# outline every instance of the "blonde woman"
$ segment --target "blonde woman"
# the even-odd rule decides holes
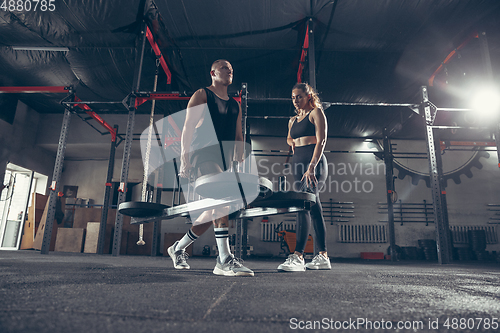
[[[287,142],[291,147],[293,152],[292,171],[295,179],[293,191],[306,191],[316,195],[316,204],[312,206],[310,211],[297,212],[296,233],[297,241],[294,253],[289,255],[285,262],[277,267],[279,271],[304,271],[308,269],[332,269],[326,247],[326,230],[319,193],[326,180],[328,171],[326,158],[323,153],[326,144],[327,132],[327,121],[319,97],[312,87],[306,83],[297,83],[292,90],[292,100],[297,114],[290,119]],[[314,240],[319,252],[310,263],[305,264],[303,256],[312,220],[316,236]]]

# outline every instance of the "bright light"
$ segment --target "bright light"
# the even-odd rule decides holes
[[[477,90],[477,91],[473,96],[471,102],[471,107],[481,114],[485,116],[497,116],[500,112],[500,92],[497,87],[493,86],[483,87]]]

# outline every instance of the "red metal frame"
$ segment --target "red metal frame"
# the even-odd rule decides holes
[[[116,130],[105,121],[99,115],[93,111],[91,109],[87,104],[75,104],[75,106],[77,106],[86,111],[86,113],[90,116],[109,131],[112,137],[112,139],[111,137],[112,142],[116,142],[116,137],[117,135]],[[81,101],[75,94],[74,99],[74,101],[77,102],[81,102]]]
[[[154,40],[154,38],[149,28],[150,27],[146,27],[146,36],[155,54],[159,59],[161,65],[164,71],[167,76],[167,84],[171,84],[171,73],[161,52],[157,44]]]
[[[180,142],[181,140],[181,138],[179,137],[169,137],[165,136],[165,146],[168,147],[174,143],[175,142]]]
[[[305,57],[306,57],[308,51],[309,45],[309,23],[307,23],[306,30],[306,32],[302,49],[299,66],[297,74],[297,83],[301,83],[302,81],[302,72],[304,68]]]
[[[441,141],[441,144],[445,144],[448,146],[474,146],[491,147],[496,146],[496,143],[495,142],[475,141]]]
[[[181,140],[181,131],[171,116],[167,116],[167,120],[172,127],[174,131],[177,135],[177,137],[169,137],[165,135],[165,146],[168,147],[174,143],[175,142],[180,142]]]
[[[170,125],[174,130],[175,134],[177,134],[177,137],[173,137],[167,136],[165,134],[165,139],[164,148],[171,146],[174,142],[180,142],[181,140],[181,131],[177,125],[174,120],[171,116],[167,116],[167,120]]]
[[[71,87],[59,86],[21,86],[19,87],[0,87],[0,93],[68,93],[71,89]]]
[[[68,86],[22,86],[18,87],[0,87],[0,93],[68,93],[72,88]],[[87,113],[110,132],[112,136],[112,141],[115,142],[117,134],[114,128],[104,121],[101,117],[91,110],[91,108],[86,104],[74,104],[87,112]],[[78,97],[74,96],[74,101],[79,102],[81,101]]]
[[[187,96],[182,96],[181,97],[179,93],[149,93],[148,96],[142,97],[136,97],[135,102],[135,108],[143,104],[147,101],[152,100],[188,100],[191,98]]]
[[[169,117],[168,115],[167,120],[174,130],[176,134],[180,137],[181,135],[181,131],[175,122],[170,115]]]
[[[92,109],[86,104],[76,104],[73,106],[77,106],[86,111],[90,111]],[[74,101],[77,102],[81,102],[81,98],[80,100],[75,94],[74,99]]]
[[[469,43],[473,38],[479,38],[478,34],[479,33],[475,32],[469,36],[463,43],[451,52],[448,55],[445,59],[440,65],[434,72],[428,80],[429,86],[433,86],[435,77],[443,68],[443,65],[450,61],[456,54],[458,50],[462,49],[465,45]]]
[[[475,141],[440,141],[440,147],[441,151],[442,151],[447,148],[453,146],[463,146],[468,147],[466,146],[479,147],[496,147],[496,143],[495,142]]]
[[[242,90],[240,90],[238,95],[237,97],[233,97],[233,99],[234,99],[241,104]]]

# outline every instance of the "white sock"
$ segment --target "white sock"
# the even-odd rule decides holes
[[[227,227],[225,228],[214,228],[214,229],[216,240],[217,247],[219,252],[220,262],[224,263],[227,258],[230,254],[229,235],[228,229]]]
[[[199,236],[194,233],[190,228],[187,233],[181,238],[174,249],[174,252],[180,250],[184,250],[198,238]]]

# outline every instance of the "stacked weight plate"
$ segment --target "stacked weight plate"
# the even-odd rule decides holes
[[[438,260],[437,251],[436,241],[432,239],[420,239],[422,240],[418,240],[418,244],[421,249],[423,250],[425,257],[426,260],[431,261],[436,261]]]
[[[485,230],[469,230],[468,233],[469,244],[472,251],[475,259],[481,261],[486,261],[488,258],[488,252],[486,252],[486,234]]]
[[[417,247],[402,247],[404,255],[404,258],[407,260],[417,260],[418,258],[418,251]]]
[[[460,261],[469,261],[473,259],[472,252],[469,247],[457,247],[455,248],[456,254],[456,258]]]

